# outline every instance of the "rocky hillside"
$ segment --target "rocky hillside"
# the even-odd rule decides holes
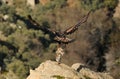
[[[45,62],[44,61],[41,65],[40,63],[40,66],[34,70],[30,70],[30,75],[26,78],[29,79],[114,79],[107,73],[103,73],[95,72],[89,69],[85,66],[79,63],[73,64],[72,67],[70,67],[64,64],[63,63],[59,64],[53,61],[49,60]]]

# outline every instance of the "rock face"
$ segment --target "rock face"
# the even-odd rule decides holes
[[[120,0],[119,1],[118,5],[115,10],[114,17],[120,18]]]
[[[33,7],[35,6],[35,0],[27,0],[27,5],[31,5],[29,6]]]
[[[56,62],[48,60],[48,61],[42,63],[42,65],[41,63],[39,67],[34,70],[30,70],[30,75],[26,78],[29,79],[113,79],[109,74],[105,73],[101,73],[97,72],[99,73],[90,70],[83,65],[79,63],[75,64],[71,67],[68,66],[64,64],[59,64]]]
[[[13,5],[13,0],[0,0],[3,2],[7,4],[8,5]]]

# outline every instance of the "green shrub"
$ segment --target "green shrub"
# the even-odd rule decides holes
[[[114,9],[116,6],[118,2],[118,0],[82,0],[81,2],[82,6],[86,9],[91,9],[96,10],[103,7],[107,7],[111,9]]]
[[[61,79],[65,79],[65,77],[58,75],[54,75],[53,78]]]
[[[15,59],[14,60],[13,58],[11,63],[7,65],[7,70],[13,71],[16,75],[20,77],[20,79],[25,79],[25,78],[28,74],[29,69],[27,65],[26,67],[23,62],[19,60]]]

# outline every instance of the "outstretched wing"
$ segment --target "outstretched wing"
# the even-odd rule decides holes
[[[64,31],[64,35],[67,35],[72,33],[76,31],[81,24],[86,22],[91,11],[89,11],[87,15],[83,17],[82,18],[77,24],[69,28]]]
[[[49,29],[45,27],[41,27],[39,23],[38,23],[34,20],[32,18],[29,14],[28,17],[28,18],[31,23],[35,26],[39,28],[41,30],[46,33],[55,34],[57,34],[57,32]]]

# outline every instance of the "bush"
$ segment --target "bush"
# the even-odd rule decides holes
[[[7,70],[9,71],[13,71],[16,75],[20,77],[20,79],[26,79],[24,78],[28,75],[29,71],[28,73],[29,70],[29,67],[24,65],[24,63],[19,60],[15,59],[14,60],[13,58],[11,63],[7,65]]]
[[[115,8],[118,2],[118,0],[82,0],[81,2],[82,6],[86,9],[91,9],[96,10],[103,7],[106,7],[112,10]]]

